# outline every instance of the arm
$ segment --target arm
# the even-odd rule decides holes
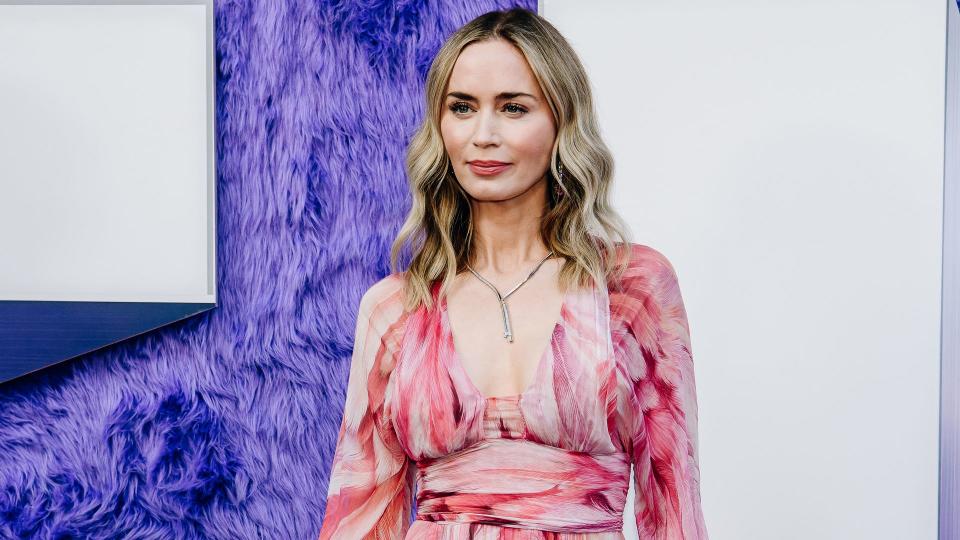
[[[385,392],[393,362],[392,355],[383,338],[392,310],[392,300],[378,293],[381,289],[375,284],[361,299],[356,326],[354,347],[343,415],[329,481],[324,519],[318,539],[369,539],[382,540],[403,538],[410,524],[412,481],[410,464],[384,411]]]
[[[693,363],[687,317],[674,268],[663,254],[644,246],[636,246],[626,282],[628,310],[627,329],[632,338],[625,341],[623,367],[628,388],[624,416],[627,420],[627,449],[634,465],[635,501],[634,512],[641,539],[674,540],[708,540],[700,500],[697,428],[697,406]]]

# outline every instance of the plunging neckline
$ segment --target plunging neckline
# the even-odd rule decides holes
[[[535,367],[533,379],[521,393],[502,396],[487,396],[482,393],[473,381],[462,362],[461,356],[457,350],[454,336],[447,309],[447,296],[443,296],[438,303],[442,322],[441,329],[446,328],[444,337],[448,344],[448,349],[451,353],[451,363],[454,369],[458,370],[469,386],[471,392],[486,402],[497,400],[502,401],[512,400],[519,401],[534,390],[540,381],[541,372],[545,367],[545,363],[555,344],[558,331],[563,324],[566,311],[568,310],[571,291],[562,293],[560,312],[555,321],[546,345],[542,348]]]

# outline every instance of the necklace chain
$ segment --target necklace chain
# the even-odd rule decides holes
[[[513,342],[513,333],[506,301],[510,296],[530,279],[539,269],[546,260],[552,256],[554,252],[551,250],[534,268],[529,274],[510,291],[506,295],[502,295],[498,289],[490,282],[484,278],[468,264],[466,266],[478,279],[492,289],[496,294],[500,303],[504,327],[504,338],[511,343]]]

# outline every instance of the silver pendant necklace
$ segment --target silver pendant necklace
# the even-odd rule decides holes
[[[498,289],[491,283],[478,274],[469,264],[465,266],[481,281],[489,287],[496,293],[500,303],[504,327],[504,336],[511,344],[513,341],[513,334],[506,302],[509,296],[511,295],[531,278],[547,259],[553,255],[552,249],[536,266],[528,275],[509,292],[505,295],[501,295]]]

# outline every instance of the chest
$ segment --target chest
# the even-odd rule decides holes
[[[539,443],[584,452],[614,452],[612,437],[617,396],[616,365],[611,343],[608,300],[603,291],[579,290],[566,295],[558,309],[560,316],[550,336],[540,336],[544,343],[535,364],[513,374],[517,378],[500,378],[515,386],[504,386],[499,393],[494,386],[485,387],[472,379],[467,367],[458,357],[450,322],[439,301],[433,310],[422,309],[411,314],[407,322],[387,394],[391,422],[407,454],[413,458],[442,456],[463,448],[485,438],[490,432],[491,412],[499,409],[490,405],[507,399],[522,420],[524,437]],[[503,340],[501,329],[493,338]]]
[[[450,351],[459,367],[481,395],[489,397],[506,397],[520,395],[532,385],[558,338],[564,319],[570,317],[567,292],[556,290],[550,283],[536,284],[527,289],[517,289],[502,303],[493,291],[478,286],[460,288],[439,301],[441,323],[452,343]]]

